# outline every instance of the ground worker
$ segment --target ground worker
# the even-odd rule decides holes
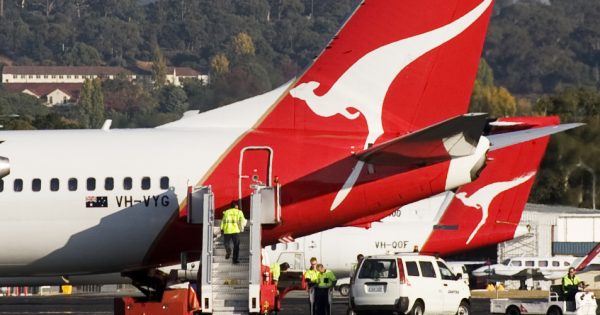
[[[315,308],[315,287],[318,283],[319,277],[319,271],[317,270],[317,266],[318,262],[316,257],[311,257],[310,261],[310,265],[309,269],[304,272],[304,278],[307,283],[308,296],[310,312],[311,315],[315,314],[316,309]]]
[[[277,285],[281,274],[281,272],[286,272],[290,267],[290,265],[286,262],[280,264],[276,263],[271,265],[270,270],[271,268],[272,280],[273,284]]]
[[[353,277],[355,274],[363,259],[364,259],[364,255],[362,254],[358,254],[356,258],[357,260],[357,262],[353,264],[352,265],[350,273],[350,277]]]
[[[317,258],[313,256],[310,260],[310,265],[311,265],[304,273],[305,280],[308,282],[309,287],[313,286],[313,285],[317,284],[319,275],[319,273],[317,270]]]
[[[575,268],[570,267],[567,274],[562,279],[562,288],[566,298],[566,300],[571,301],[575,299],[575,295],[579,290],[579,284],[582,282],[579,277],[576,276]]]
[[[224,244],[226,251],[226,259],[229,259],[231,255],[231,247],[230,243],[233,242],[233,264],[239,264],[239,247],[240,243],[239,234],[243,230],[246,220],[243,213],[239,208],[237,202],[231,202],[231,208],[224,212],[220,227],[222,232],[224,236]]]
[[[334,287],[337,280],[333,272],[326,270],[323,264],[318,264],[317,269],[319,272],[319,278],[318,283],[315,289],[315,314],[320,315],[330,315],[331,313],[330,297],[331,291]]]

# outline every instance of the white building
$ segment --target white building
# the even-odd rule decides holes
[[[82,83],[87,79],[101,78],[102,79],[115,79],[120,74],[124,75],[131,79],[135,79],[135,75],[131,72],[121,67],[79,66],[4,66],[2,76],[2,83],[6,84],[21,83]]]

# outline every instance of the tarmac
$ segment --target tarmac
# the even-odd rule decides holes
[[[38,296],[16,297],[0,297],[0,315],[5,314],[17,315],[44,314],[53,314],[112,315],[114,310],[114,296],[110,295],[85,295],[76,294],[72,295]],[[307,296],[305,292],[294,292],[286,297],[282,303],[282,311],[278,313],[281,315],[304,314],[309,314],[308,307]],[[485,298],[479,299],[472,299],[472,314],[480,315],[489,315],[489,299]],[[332,315],[344,315],[347,311],[347,299],[337,295],[334,300]]]

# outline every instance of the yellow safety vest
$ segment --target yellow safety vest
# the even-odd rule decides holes
[[[274,281],[278,281],[281,273],[281,269],[279,264],[278,263],[274,263],[276,264],[271,265],[270,269],[271,269],[272,276],[272,280]]]
[[[307,279],[311,281],[311,283],[317,283],[319,279],[319,272],[315,270],[309,269],[305,271],[304,275],[305,279]]]
[[[563,277],[562,280],[563,291],[566,293],[569,291],[569,287],[573,286],[577,286],[581,281],[577,276],[575,276],[572,278],[571,278],[567,275]]]
[[[244,219],[244,215],[242,211],[238,209],[234,208],[230,208],[224,212],[220,227],[224,234],[233,234],[240,233],[240,229],[239,226]]]
[[[337,280],[333,272],[327,270],[319,274],[318,283],[318,287],[321,288],[330,288],[334,286],[334,285]]]

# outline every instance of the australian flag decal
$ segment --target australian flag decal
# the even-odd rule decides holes
[[[104,208],[108,207],[108,197],[104,196],[99,197],[97,196],[89,196],[87,197],[86,198],[86,208]]]

